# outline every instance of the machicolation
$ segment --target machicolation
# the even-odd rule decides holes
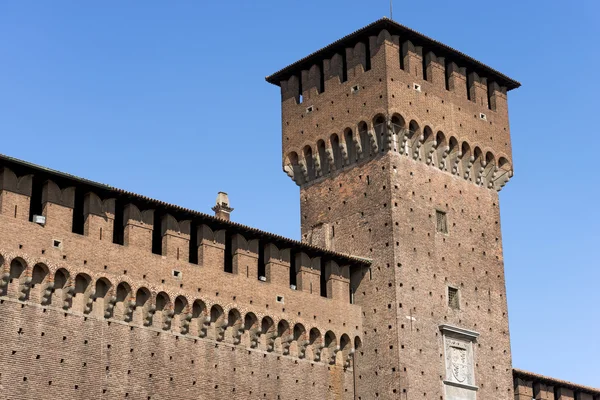
[[[266,78],[282,90],[282,169],[300,186],[302,241],[292,240],[230,221],[233,208],[226,193],[219,192],[212,216],[4,156],[0,156],[0,399],[22,399],[305,399],[600,400],[600,390],[512,369],[498,193],[513,175],[507,95],[521,84],[458,51],[384,17]]]

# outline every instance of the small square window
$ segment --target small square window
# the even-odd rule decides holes
[[[181,271],[175,270],[172,271],[172,276],[175,278],[180,279],[182,278],[182,274]]]
[[[420,85],[416,83],[413,84],[413,89],[418,92],[421,92],[421,85]]]
[[[313,106],[310,106],[306,108],[306,113],[310,113],[313,112],[314,109]]]
[[[487,118],[486,114],[482,113],[480,113],[480,119],[485,120],[487,120]]]
[[[62,241],[54,239],[53,239],[52,243],[54,248],[62,248]]]
[[[360,90],[360,86],[358,85],[354,85],[356,86],[352,86],[351,91],[353,93],[355,93],[359,91]]]
[[[456,309],[460,309],[459,296],[458,289],[450,287],[448,287],[448,306],[451,308]]]
[[[279,303],[284,303],[284,297],[282,296],[276,296],[276,301]]]
[[[447,218],[446,213],[442,211],[436,210],[436,228],[437,232],[448,234]]]

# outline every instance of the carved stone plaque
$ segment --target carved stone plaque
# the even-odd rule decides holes
[[[443,334],[443,343],[444,347],[446,376],[444,381],[446,400],[476,400],[477,385],[475,387],[473,344],[479,333],[443,324],[440,328]]]

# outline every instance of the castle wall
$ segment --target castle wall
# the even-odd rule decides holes
[[[51,394],[57,398],[241,398],[300,398],[298,393],[308,393],[315,398],[351,398],[353,392],[352,365],[355,344],[361,344],[361,309],[349,300],[349,266],[346,259],[314,248],[298,247],[277,237],[274,242],[222,221],[200,220],[188,213],[185,218],[176,218],[177,210],[170,210],[163,203],[142,201],[105,191],[83,193],[79,182],[46,179],[40,188],[5,167],[1,169],[0,260],[0,323],[5,351],[0,354],[2,395],[12,399]],[[316,276],[313,290],[290,287],[291,274],[300,282],[303,275]],[[39,209],[45,217],[45,223],[30,222],[29,210],[38,201],[33,193],[41,193]],[[122,245],[113,234],[116,223],[122,224]],[[264,263],[265,276],[259,279],[259,263]],[[196,251],[197,262],[189,255]]]
[[[11,299],[0,299],[2,350],[0,354],[1,375],[0,380],[0,399],[23,400],[35,398],[56,399],[200,399],[352,399],[352,371],[339,367],[210,340],[177,335],[154,328],[136,326],[118,321],[105,320],[55,308],[21,303]]]
[[[600,399],[600,390],[594,388],[578,385],[568,382],[520,370],[513,370],[515,393],[515,400],[596,400]]]

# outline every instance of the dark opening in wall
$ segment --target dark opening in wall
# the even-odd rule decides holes
[[[488,109],[492,110],[492,104],[491,97],[492,89],[491,85],[488,85],[487,90],[487,103]]]
[[[423,80],[427,81],[428,80],[427,69],[427,62],[426,53],[427,52],[423,51],[422,56],[422,70]]]
[[[117,198],[115,202],[115,218],[113,228],[113,243],[121,245],[125,244],[124,243],[124,204],[123,199]]]
[[[365,71],[367,71],[371,69],[371,60],[370,41],[368,40],[366,40],[365,45],[365,53],[366,60],[365,67]]]
[[[467,98],[468,100],[472,100],[471,91],[470,89],[472,85],[472,79],[469,75],[469,73],[467,70],[466,75],[466,80],[465,78],[466,84]]]
[[[459,297],[458,290],[457,288],[449,287],[448,288],[448,306],[454,309],[459,309],[460,307]]]
[[[264,245],[265,245],[263,241],[259,239],[258,248],[258,278],[262,277],[266,277],[266,271]]]
[[[198,264],[198,257],[197,230],[197,226],[196,222],[192,221],[190,225],[190,230],[189,253],[189,262],[193,264]]]
[[[437,232],[448,234],[447,216],[446,213],[442,211],[436,210],[436,228]]]
[[[161,210],[155,210],[154,215],[154,222],[152,236],[152,253],[162,255],[162,235],[161,228],[162,218],[165,212]]]
[[[348,80],[347,67],[347,59],[345,50],[341,52],[342,60],[342,82],[346,82]]]
[[[402,48],[403,47],[401,43],[401,48],[399,52],[399,57],[400,69],[405,70],[404,56],[405,56],[404,52]]]
[[[84,217],[83,213],[84,207],[84,196],[83,189],[79,186],[75,187],[74,206],[72,220],[72,232],[83,235],[84,231]]]
[[[319,93],[323,93],[325,90],[325,81],[324,66],[324,62],[322,59],[319,68],[320,66],[319,79],[320,77],[319,88]]]
[[[290,253],[290,261],[289,276],[289,280],[290,286],[292,286],[296,287],[297,283],[296,268],[296,254],[293,250]]]
[[[449,84],[450,70],[449,65],[450,67],[450,61],[448,60],[446,60],[445,65],[445,84],[446,90],[450,90]]]
[[[33,221],[33,215],[42,215],[42,209],[43,211],[42,202],[43,180],[37,175],[33,175],[32,182],[32,194],[30,198],[30,210],[29,221]]]
[[[303,102],[303,98],[302,81],[301,77],[298,77],[299,86],[298,84],[299,91],[298,94],[297,103],[299,104]]]
[[[327,297],[327,280],[325,274],[325,269],[324,267],[325,263],[323,259],[321,259],[320,264],[320,272],[321,270],[320,279],[320,296],[323,297]]]
[[[225,234],[225,243],[224,266],[224,272],[231,273],[233,273],[233,268],[232,239],[232,235],[231,233],[228,229]]]

